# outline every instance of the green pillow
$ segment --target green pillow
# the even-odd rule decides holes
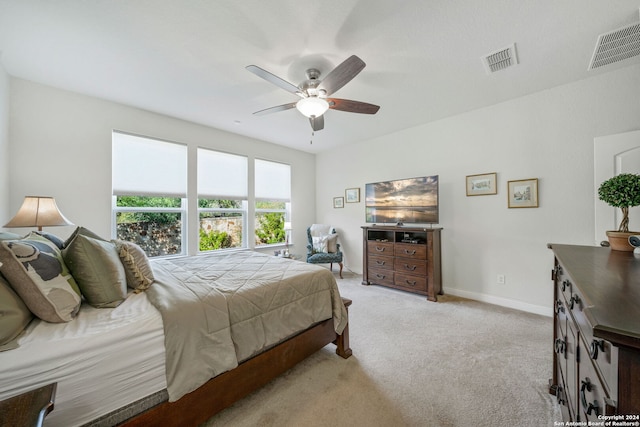
[[[54,243],[35,233],[31,233],[22,239],[0,241],[0,270],[11,286],[34,315],[48,322],[67,322],[73,319],[79,310],[81,299],[77,284],[64,263],[61,252]]]
[[[15,340],[26,327],[33,318],[32,314],[21,299],[12,289],[2,275],[0,275],[0,351],[9,350],[18,347]]]
[[[81,234],[76,234],[72,241],[62,251],[64,259],[79,286],[80,290],[88,303],[97,308],[105,308],[116,307],[126,299],[127,293],[127,286],[124,268],[120,260],[114,243],[97,239]]]
[[[102,238],[90,230],[86,228],[82,227],[77,227],[71,235],[64,241],[63,246],[64,248],[68,247],[70,243],[74,240],[77,235],[82,235],[90,237],[95,239],[104,241],[105,239]]]

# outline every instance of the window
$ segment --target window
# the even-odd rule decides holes
[[[184,253],[185,241],[183,230],[186,226],[187,153],[187,147],[184,145],[116,132],[112,133],[112,176],[114,229],[113,234],[118,239],[130,241],[139,244],[149,257]]]
[[[291,170],[290,165],[263,160],[255,159],[255,246],[285,243],[286,239],[285,225],[290,219]]]
[[[246,157],[206,149],[198,148],[197,155],[198,163],[197,172],[199,225],[199,251],[207,251],[231,248],[242,248],[246,247],[248,175],[248,161]]]

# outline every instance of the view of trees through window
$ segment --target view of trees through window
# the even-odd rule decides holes
[[[182,204],[182,198],[127,196],[117,196],[116,201],[116,207],[123,209],[116,212],[116,234],[118,239],[135,242],[141,246],[148,256],[154,256],[173,255],[182,253],[182,215],[180,211]]]
[[[200,226],[199,227],[199,251],[207,251],[230,248],[239,248],[243,247],[243,240],[244,218],[245,212],[242,201],[237,200],[205,199],[200,198],[198,201]]]
[[[178,254],[182,253],[182,199],[166,197],[116,196],[116,230],[117,238],[138,243],[149,257]],[[199,251],[206,251],[245,247],[243,240],[246,209],[240,200],[198,199],[199,217]],[[286,202],[256,202],[255,229],[255,242],[256,246],[272,244],[284,243],[286,238],[284,227]]]

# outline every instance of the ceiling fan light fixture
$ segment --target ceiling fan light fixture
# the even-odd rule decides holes
[[[316,97],[301,98],[296,104],[296,108],[306,117],[319,117],[326,112],[329,107],[329,103],[325,99]]]

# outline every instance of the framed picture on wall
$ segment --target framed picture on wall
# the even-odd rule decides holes
[[[344,197],[334,197],[333,200],[333,207],[336,208],[343,208],[344,206]]]
[[[346,203],[356,203],[360,202],[360,188],[350,188],[345,190],[345,199]]]
[[[532,178],[530,179],[508,181],[508,208],[538,208],[538,178]]]
[[[493,195],[497,194],[497,187],[496,183],[497,173],[493,173],[479,174],[466,176],[466,196]]]

